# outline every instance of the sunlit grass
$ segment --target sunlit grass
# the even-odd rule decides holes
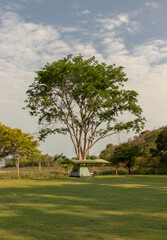
[[[84,240],[82,239],[91,240],[104,240],[128,240],[132,239],[137,240],[165,240],[167,235],[167,176],[108,176],[106,177],[100,177],[79,179],[73,178],[66,178],[51,180],[26,180],[0,181],[0,240]]]

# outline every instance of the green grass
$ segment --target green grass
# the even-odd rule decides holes
[[[94,240],[128,240],[132,239],[137,240],[163,240],[167,239],[167,176],[108,176],[100,177],[79,179],[71,178],[61,178],[53,180],[22,180],[0,181],[0,240]]]

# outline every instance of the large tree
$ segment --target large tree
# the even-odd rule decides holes
[[[78,159],[85,159],[90,150],[99,140],[125,129],[128,130],[132,129],[138,131],[144,126],[144,120],[141,116],[142,110],[137,103],[137,93],[132,90],[125,90],[124,85],[127,79],[122,66],[117,67],[113,65],[108,66],[104,63],[98,63],[94,57],[84,60],[81,55],[74,57],[69,54],[66,58],[56,61],[50,64],[48,62],[41,70],[36,72],[36,76],[34,81],[29,87],[27,94],[27,107],[30,111],[30,114],[39,117],[39,123],[42,127],[40,131],[40,139],[44,139],[49,134],[54,133],[69,134],[73,143],[76,155]],[[125,122],[119,120],[121,115],[126,112],[132,113],[133,117]]]

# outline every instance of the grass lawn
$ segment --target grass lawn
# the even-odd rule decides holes
[[[137,240],[167,240],[167,176],[106,176],[100,177],[79,179],[71,178],[64,178],[52,180],[22,180],[0,181],[0,240],[90,240],[111,240],[128,240],[132,239]]]

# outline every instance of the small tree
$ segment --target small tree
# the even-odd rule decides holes
[[[130,142],[125,143],[120,145],[116,148],[114,153],[110,160],[113,164],[117,165],[122,166],[128,170],[129,174],[131,174],[131,169],[134,165],[135,163],[135,159],[140,156],[142,155],[141,149],[140,145],[137,145],[132,142],[128,141]]]
[[[35,141],[33,136],[29,135],[31,134],[24,133],[19,129],[14,129],[14,135],[15,137],[13,142],[15,146],[15,149],[13,153],[16,157],[17,158],[16,165],[18,172],[18,177],[19,175],[19,167],[20,157],[23,156],[28,158],[33,155],[36,157],[40,155],[40,152],[37,148],[39,145],[38,141]]]
[[[82,56],[73,57],[70,55],[62,60],[56,61],[50,64],[48,62],[41,70],[36,72],[37,76],[27,92],[27,107],[30,111],[31,115],[39,117],[39,123],[42,127],[40,134],[40,139],[44,139],[49,134],[54,133],[69,134],[75,150],[76,155],[78,159],[85,159],[91,148],[100,140],[118,132],[124,129],[128,130],[132,129],[138,132],[144,125],[144,120],[141,116],[142,110],[137,104],[137,94],[135,91],[125,90],[123,87],[127,79],[123,71],[123,67],[115,67],[115,65],[110,65],[108,66],[104,63],[99,64],[94,57],[84,60]],[[134,118],[125,122],[120,122],[120,116],[126,112],[129,112]]]
[[[39,146],[39,142],[35,140],[34,141],[34,137],[27,133],[23,133],[20,129],[17,128],[13,129],[4,125],[0,123],[0,157],[14,156],[14,159],[16,159],[16,165],[18,172],[18,176],[20,175],[19,173],[20,157],[25,157],[27,158],[32,155],[40,155],[41,151],[36,148]]]

